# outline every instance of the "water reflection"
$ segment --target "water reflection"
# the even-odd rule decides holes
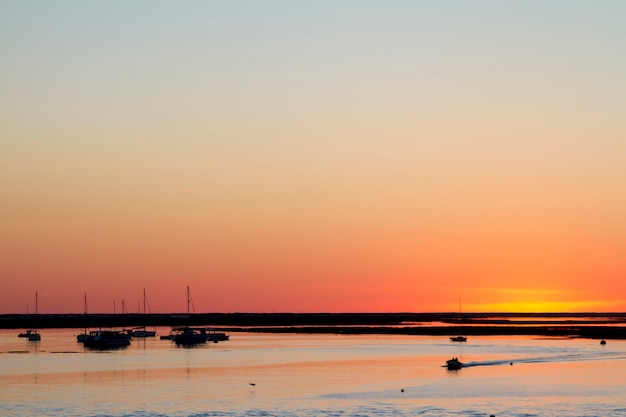
[[[450,344],[445,337],[239,334],[229,342],[182,349],[169,341],[156,339],[133,340],[129,349],[93,352],[77,345],[72,330],[50,331],[38,346],[20,343],[0,332],[0,416],[32,415],[109,415],[177,416],[194,414],[242,416],[256,414],[285,416],[344,415],[490,415],[616,415],[626,391],[626,376],[620,371],[626,364],[626,342],[615,341],[603,346],[592,340],[541,340],[522,337],[475,337],[466,345]],[[452,373],[441,367],[453,355],[471,366]]]

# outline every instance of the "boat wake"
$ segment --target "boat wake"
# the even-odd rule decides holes
[[[464,362],[462,367],[486,366],[509,365],[524,363],[524,364],[541,363],[571,362],[576,361],[610,360],[615,360],[626,359],[626,353],[622,352],[581,352],[577,353],[570,353],[558,355],[527,357],[507,359],[468,362]]]

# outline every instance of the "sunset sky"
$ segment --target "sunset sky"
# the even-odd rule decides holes
[[[0,313],[34,312],[37,290],[40,313],[82,313],[85,292],[90,313],[138,309],[145,287],[151,312],[186,312],[186,286],[190,286],[196,312],[441,312],[462,310],[467,312],[626,311],[626,2],[622,1],[112,1],[1,1],[0,6]]]

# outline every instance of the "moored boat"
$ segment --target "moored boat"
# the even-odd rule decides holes
[[[78,343],[84,343],[87,338],[89,337],[89,333],[87,328],[85,327],[83,331],[79,334],[76,337]],[[84,317],[86,318],[88,313],[87,304],[87,295],[85,291],[84,296]]]
[[[226,334],[222,332],[218,332],[214,330],[210,329],[207,329],[209,337],[208,336],[208,341],[212,342],[217,343],[221,341],[225,341],[229,340],[229,335]]]
[[[85,347],[99,349],[114,349],[129,346],[130,344],[130,339],[127,334],[119,331],[111,330],[98,330],[90,332],[88,337],[83,342]]]
[[[29,338],[32,333],[35,332],[36,332],[36,330],[30,329],[27,330],[18,334],[18,337],[23,338]]]
[[[27,338],[29,342],[30,341],[39,341],[41,340],[41,336],[36,329],[29,329],[17,335],[20,337]],[[38,315],[38,293],[36,290],[35,297],[35,317],[39,316]]]
[[[175,329],[175,335],[173,341],[178,345],[189,346],[206,343],[209,338],[209,334],[207,332],[205,328],[182,327]]]
[[[28,341],[39,341],[41,340],[41,336],[38,332],[34,331],[28,335]]]
[[[160,339],[163,340],[174,340],[176,333],[173,328],[168,335],[160,335]]]
[[[156,330],[147,330],[145,326],[138,326],[140,327],[135,327],[131,329],[125,330],[130,337],[138,338],[155,337],[156,335]],[[146,316],[147,300],[146,291],[144,287],[143,292],[143,315]]]
[[[156,335],[156,331],[147,330],[145,326],[143,327],[137,327],[130,329],[125,329],[126,332],[129,337],[141,338],[150,337],[155,337]]]

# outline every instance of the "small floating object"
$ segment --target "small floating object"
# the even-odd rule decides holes
[[[256,385],[255,383],[249,383],[249,385],[253,386],[257,386]]]
[[[454,337],[450,337],[450,341],[457,342],[465,342],[467,341],[467,337],[463,336],[452,336]]]
[[[603,345],[607,344],[606,343],[606,341],[605,340],[601,340],[600,344]]]

